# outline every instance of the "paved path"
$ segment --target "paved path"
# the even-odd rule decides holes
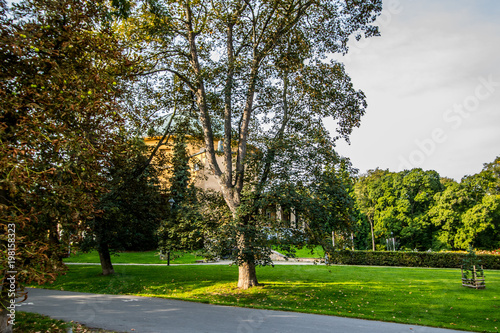
[[[28,288],[29,297],[17,310],[39,313],[67,321],[73,320],[94,328],[100,328],[122,332],[149,333],[252,333],[256,332],[277,333],[388,333],[412,332],[423,333],[452,333],[457,331],[425,327],[338,317],[278,311],[261,310],[222,306],[147,297],[116,295],[106,295]]]

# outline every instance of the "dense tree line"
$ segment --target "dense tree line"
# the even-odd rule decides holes
[[[361,212],[361,220],[371,228],[365,227],[358,235],[360,247],[386,249],[387,240],[394,238],[400,249],[437,250],[463,250],[471,246],[481,249],[500,249],[500,160],[498,156],[493,162],[486,164],[480,173],[462,178],[460,182],[441,177],[437,172],[418,169],[407,170],[397,173],[379,169],[371,170],[357,179],[355,190],[358,206]]]

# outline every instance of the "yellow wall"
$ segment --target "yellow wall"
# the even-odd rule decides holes
[[[187,148],[189,156],[191,156],[189,163],[191,171],[192,180],[196,187],[206,190],[211,190],[220,191],[220,186],[218,182],[211,172],[204,151],[204,147],[201,143],[187,139]],[[282,220],[287,222],[286,226],[294,228],[304,228],[304,226],[293,212],[286,213],[278,206],[274,207],[270,207],[266,212],[270,218]],[[169,145],[160,147],[160,152],[167,154],[172,154],[173,145],[171,139]],[[169,166],[165,166],[165,171],[163,179],[165,186],[168,186],[168,180],[171,176],[171,169]],[[154,147],[156,146],[160,138],[145,138],[146,145]],[[221,155],[216,157],[221,168],[223,164],[223,156]],[[219,141],[214,142],[216,149],[219,145]],[[201,168],[195,168],[197,163]]]
[[[216,179],[211,172],[204,152],[203,144],[194,142],[188,139],[187,146],[187,151],[189,156],[192,156],[189,162],[192,179],[196,187],[206,190],[208,189],[218,191],[220,191],[220,187]],[[173,149],[172,138],[170,138],[168,146],[164,145],[160,147],[159,151],[166,154],[167,156],[171,154]],[[155,147],[157,144],[160,138],[154,137],[156,138],[146,138],[144,139],[147,146]],[[171,176],[171,172],[169,166],[165,166],[165,173],[163,179],[166,183]],[[220,166],[222,165],[223,159],[222,155],[217,157]],[[215,147],[218,147],[218,141],[215,141]]]

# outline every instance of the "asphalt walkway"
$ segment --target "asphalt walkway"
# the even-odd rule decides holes
[[[89,327],[124,332],[147,333],[247,333],[261,332],[272,333],[369,333],[452,333],[460,331],[348,318],[290,312],[253,309],[214,305],[157,298],[120,295],[107,295],[28,288],[28,299],[17,308],[18,310],[43,314],[57,319],[79,322]]]

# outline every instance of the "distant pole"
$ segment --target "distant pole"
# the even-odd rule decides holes
[[[170,198],[168,202],[170,206],[171,211],[175,203],[175,200],[172,198]],[[170,266],[170,251],[167,251],[167,266]]]

